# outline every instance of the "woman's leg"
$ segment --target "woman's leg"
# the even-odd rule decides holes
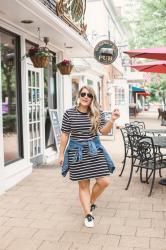
[[[97,201],[96,200],[104,190],[110,183],[110,176],[104,176],[106,177],[102,177],[96,178],[96,182],[93,187],[92,190],[90,201],[91,204],[93,204]]]
[[[85,217],[87,214],[90,214],[90,180],[80,180],[82,181],[78,181],[79,187],[79,196],[81,204],[83,208],[84,213]]]

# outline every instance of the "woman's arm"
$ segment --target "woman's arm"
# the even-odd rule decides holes
[[[114,121],[113,119],[112,119],[108,121],[105,126],[101,129],[100,130],[101,134],[106,135],[108,134],[113,127]]]
[[[62,132],[61,137],[60,147],[59,160],[58,161],[60,165],[63,165],[64,159],[64,152],[68,142],[69,136],[69,134]]]
[[[116,119],[117,119],[121,116],[120,115],[119,109],[114,109],[112,113],[111,119],[108,121],[104,127],[100,129],[100,132],[104,135],[108,134],[113,127],[113,125]]]

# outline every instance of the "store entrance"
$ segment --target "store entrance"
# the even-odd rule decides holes
[[[52,56],[50,60],[48,68],[45,68],[44,71],[44,101],[45,119],[45,147],[46,149],[51,148],[54,150],[56,150],[56,145],[54,137],[53,130],[51,126],[51,123],[49,113],[49,109],[57,109],[57,95],[56,76],[56,71],[54,71],[54,69],[53,65],[57,64],[56,63],[56,59],[55,54],[52,54]]]

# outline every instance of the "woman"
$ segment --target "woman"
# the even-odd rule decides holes
[[[62,167],[62,175],[65,176],[69,170],[71,180],[78,181],[79,189],[79,197],[85,215],[84,223],[86,227],[94,227],[94,217],[92,216],[92,212],[96,207],[96,200],[104,190],[110,184],[110,175],[114,170],[115,168],[113,163],[105,149],[100,142],[98,134],[105,134],[109,133],[113,126],[114,121],[120,116],[118,108],[113,111],[111,118],[107,123],[104,118],[104,113],[100,110],[94,90],[88,86],[84,86],[79,90],[76,107],[67,110],[63,117],[61,132],[62,130],[61,139],[59,161]],[[90,193],[90,179],[95,177],[96,181]]]

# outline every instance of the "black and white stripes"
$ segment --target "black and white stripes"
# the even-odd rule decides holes
[[[88,148],[84,148],[83,151],[83,157],[82,161],[73,163],[72,160],[76,152],[76,150],[69,151],[69,165],[70,179],[73,180],[80,180],[98,177],[105,176],[110,174],[107,164],[102,151],[98,150],[98,154],[94,156],[90,156],[88,153]],[[91,124],[90,119],[87,113],[83,113],[79,111],[75,108],[71,108],[64,113],[62,124],[62,129],[61,127],[62,132],[70,134],[70,137],[75,139],[79,141],[86,141],[95,137],[96,135],[92,134],[91,129]],[[100,129],[106,123],[103,112],[101,112],[101,116]]]

